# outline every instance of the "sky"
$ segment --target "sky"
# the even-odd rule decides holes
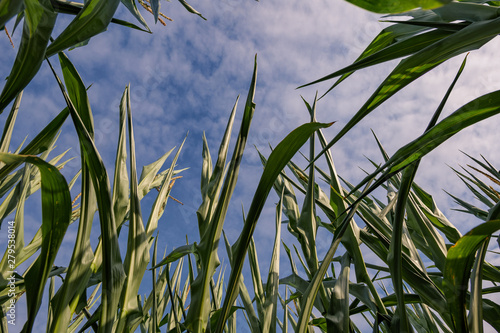
[[[184,205],[169,200],[166,213],[160,222],[160,249],[166,246],[169,250],[184,244],[184,234],[194,241],[197,236],[196,210],[200,204],[199,183],[201,168],[202,134],[206,135],[214,159],[230,113],[237,96],[241,95],[235,126],[235,133],[239,126],[256,56],[258,64],[257,88],[255,97],[256,109],[238,183],[226,221],[225,230],[231,242],[235,241],[242,226],[241,205],[248,209],[263,167],[254,146],[266,155],[270,152],[268,145],[276,146],[290,131],[310,119],[301,97],[312,103],[316,92],[324,93],[332,82],[300,89],[296,88],[350,64],[386,24],[377,21],[381,17],[339,0],[284,1],[221,0],[207,2],[199,1],[190,2],[207,20],[189,13],[177,2],[161,1],[161,12],[174,19],[167,26],[155,25],[148,13],[143,13],[154,34],[148,34],[111,24],[106,32],[91,39],[89,45],[67,52],[86,84],[92,85],[88,92],[94,114],[97,146],[111,176],[118,134],[118,105],[125,86],[130,83],[138,168],[150,163],[181,142],[188,135],[178,163],[179,168],[189,167],[173,188],[172,195]],[[421,134],[464,59],[460,56],[447,62],[406,88],[366,118],[332,148],[337,172],[352,183],[358,183],[365,175],[363,170],[373,170],[368,158],[380,162],[382,158],[370,130],[375,132],[389,154]],[[460,150],[478,158],[482,154],[494,165],[500,165],[500,156],[496,151],[496,137],[499,119],[492,119],[461,132],[423,159],[416,181],[434,196],[441,211],[464,232],[479,224],[478,220],[450,210],[457,207],[442,189],[463,198],[469,191],[450,170],[471,162]],[[392,62],[357,72],[317,103],[318,121],[337,123],[323,132],[330,140],[359,108],[398,62]],[[47,65],[43,64],[37,76],[25,90],[13,141],[14,148],[26,137],[31,138],[64,107],[64,102]],[[471,99],[500,88],[498,69],[494,66],[499,42],[495,39],[480,50],[470,54],[467,65],[444,111],[446,116]],[[65,166],[63,173],[69,180],[80,168],[77,137],[69,122],[64,127],[58,143],[58,152],[71,148],[66,157],[76,157]],[[274,205],[278,200],[272,193],[255,233],[258,248],[269,247],[274,237],[272,228]],[[7,76],[16,52],[5,37],[0,37],[0,46],[4,60],[0,64],[0,74]],[[77,228],[70,228],[62,246],[71,249]],[[28,214],[26,225],[33,225],[32,235],[39,226],[39,214]],[[319,236],[319,252],[325,252],[329,245],[329,236]],[[134,20],[122,5],[117,14],[120,19]],[[63,265],[69,259],[71,251],[61,251],[58,261]],[[69,17],[59,17],[59,31],[68,21]],[[14,45],[19,45],[20,30],[13,35]],[[264,254],[260,257],[265,268],[270,259]],[[32,207],[39,207],[39,197],[31,200]],[[298,154],[294,160],[304,166],[304,159]],[[7,111],[0,115],[0,122],[5,122]],[[143,211],[152,201],[145,200]],[[98,236],[96,224],[92,235]],[[51,63],[58,64],[54,56]]]

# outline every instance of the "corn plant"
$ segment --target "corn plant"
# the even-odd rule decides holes
[[[440,121],[440,113],[465,66],[464,62],[424,133],[389,157],[376,137],[383,160],[360,184],[352,184],[337,173],[330,148],[364,118],[400,90],[450,58],[480,48],[499,34],[498,1],[349,1],[374,12],[395,13],[421,7],[406,13],[410,20],[396,23],[383,30],[353,64],[309,84],[314,84],[339,77],[327,93],[356,71],[397,58],[405,57],[333,139],[329,142],[320,129],[333,125],[316,122],[317,97],[312,104],[303,100],[312,120],[289,133],[266,157],[261,155],[264,168],[248,210],[242,214],[243,226],[236,243],[230,244],[223,232],[227,212],[236,186],[254,112],[257,87],[257,65],[256,61],[233,154],[229,157],[229,143],[239,102],[237,98],[220,144],[217,159],[213,165],[208,142],[203,138],[201,186],[202,201],[197,211],[199,241],[180,246],[158,260],[155,233],[178,172],[176,164],[183,142],[175,153],[169,167],[160,171],[173,149],[137,173],[130,87],[126,87],[120,103],[118,143],[112,183],[96,146],[92,112],[83,81],[63,50],[82,45],[112,23],[150,31],[133,0],[121,1],[143,27],[113,18],[120,1],[91,0],[82,4],[59,0],[0,1],[0,29],[13,17],[24,18],[21,42],[15,61],[0,96],[0,113],[12,104],[0,142],[0,224],[13,213],[14,246],[7,248],[1,260],[0,295],[2,331],[8,331],[6,309],[11,302],[25,296],[28,313],[22,332],[32,332],[49,280],[47,332],[93,331],[98,332],[207,332],[235,332],[237,316],[242,313],[252,332],[296,331],[361,332],[364,321],[376,332],[481,332],[484,321],[500,331],[500,306],[484,296],[498,293],[499,269],[488,262],[489,241],[500,228],[499,191],[479,179],[483,175],[496,185],[500,183],[498,171],[486,160],[473,159],[478,166],[455,172],[486,209],[454,196],[461,209],[479,218],[481,222],[463,236],[438,208],[432,196],[413,181],[421,159],[459,131],[498,114],[500,107],[500,91],[491,92],[468,103]],[[52,71],[66,103],[63,110],[29,143],[11,150],[10,143],[22,98],[22,91],[39,70],[42,61],[58,54],[63,81]],[[271,190],[277,194],[274,240],[269,270],[263,280],[253,234]],[[79,140],[81,171],[68,182],[60,171],[66,162],[64,153],[50,158],[62,124],[71,120]],[[42,203],[41,227],[27,246],[24,239],[24,213],[26,200],[39,189]],[[72,223],[79,223],[72,255],[67,267],[53,266],[67,228]],[[285,223],[295,243],[283,245],[292,273],[287,276],[280,275],[281,225]],[[153,189],[159,189],[146,223],[141,210],[141,200]],[[59,12],[76,16],[58,36],[51,36]],[[302,168],[291,158],[309,140],[307,168]],[[92,222],[97,213],[100,229],[98,245],[92,249],[90,241]],[[318,253],[317,240],[320,233],[330,236],[331,245],[325,254]],[[229,262],[229,276],[221,266],[219,246],[222,237]],[[157,0],[139,3],[160,20],[160,4]],[[247,288],[242,271],[248,254],[252,288]],[[142,281],[150,281],[151,291],[144,298],[138,294]],[[127,231],[126,249],[121,249],[117,237]],[[371,196],[378,189],[387,192],[387,200]],[[24,262],[29,266],[24,272],[8,274]],[[183,0],[179,1],[189,12],[203,16]],[[78,188],[80,201],[71,199],[70,189]],[[328,170],[322,170],[315,161],[325,159]],[[374,254],[379,260],[373,264],[364,258]],[[296,190],[304,197],[300,206]],[[56,277],[64,277],[57,286]]]
[[[15,222],[16,267],[9,265],[7,250],[2,260],[2,304],[7,303],[7,272],[12,271],[22,262],[31,259],[34,263],[22,274],[15,275],[16,299],[25,293],[28,306],[28,316],[23,331],[32,331],[34,320],[39,309],[47,277],[63,274],[65,278],[59,289],[50,297],[50,307],[52,315],[47,325],[49,331],[66,331],[70,327],[73,314],[82,319],[82,313],[88,314],[88,306],[96,296],[87,299],[87,290],[97,283],[101,285],[100,304],[93,317],[99,319],[99,331],[108,331],[115,326],[118,331],[130,330],[141,323],[144,316],[148,316],[149,308],[143,309],[137,298],[138,289],[150,260],[149,255],[158,221],[162,215],[173,184],[179,171],[174,168],[182,145],[177,151],[169,169],[159,172],[172,150],[150,165],[144,167],[141,177],[137,176],[129,91],[128,86],[123,94],[120,111],[120,130],[113,186],[111,190],[108,175],[93,141],[93,124],[92,115],[85,87],[74,67],[66,56],[61,53],[60,60],[67,91],[57,77],[67,103],[67,108],[23,149],[17,149],[16,154],[2,153],[3,188],[6,198],[3,203],[2,220],[15,210]],[[81,192],[80,207],[73,209],[69,189],[76,183],[76,175],[69,186],[57,168],[62,168],[65,162],[59,163],[64,154],[46,162],[57,137],[58,129],[70,113],[80,138],[82,169],[80,173]],[[42,188],[42,226],[28,245],[24,246],[23,226],[24,204],[28,196]],[[79,226],[72,257],[67,268],[54,269],[52,265],[68,225],[77,221]],[[146,226],[143,221],[139,201],[148,193],[155,188],[159,190]],[[8,152],[11,132],[18,111],[21,95],[12,109],[2,142],[3,149]],[[101,237],[95,250],[90,247],[90,234],[93,218],[97,211],[101,222]],[[120,257],[118,234],[127,220],[129,222],[127,250],[124,260]],[[2,324],[6,329],[6,316],[2,317]],[[14,170],[23,163],[28,163],[22,169]],[[158,281],[163,281],[167,278],[162,274]],[[129,141],[128,154],[126,142],[127,136]],[[152,294],[153,299],[158,299],[158,295]],[[129,155],[130,166],[126,166]],[[126,176],[130,169],[130,180]]]

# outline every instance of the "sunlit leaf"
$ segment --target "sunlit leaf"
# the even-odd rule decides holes
[[[45,51],[55,23],[57,15],[52,8],[50,0],[43,0],[39,1],[31,0],[25,0],[25,17],[21,42],[16,58],[1,94],[0,97],[0,114],[4,110],[7,105],[25,88],[38,71],[44,59]]]
[[[395,13],[408,11],[415,8],[421,7],[425,9],[435,8],[443,5],[450,2],[452,0],[409,0],[405,1],[389,0],[374,1],[364,0],[345,0],[355,5],[367,10],[378,13]]]
[[[79,43],[83,42],[96,35],[106,30],[121,0],[92,0],[86,2],[83,8],[72,21],[47,48],[47,57],[50,57],[55,54]]]
[[[58,170],[53,166],[37,157],[0,153],[0,160],[6,164],[25,162],[33,164],[40,170],[43,185],[42,188],[42,243],[40,256],[38,258],[25,275],[25,280],[27,296],[27,303],[28,313],[26,322],[22,332],[30,332],[33,328],[34,322],[42,300],[45,283],[48,277],[67,228],[70,222],[71,212],[71,199],[68,186],[64,178]]]

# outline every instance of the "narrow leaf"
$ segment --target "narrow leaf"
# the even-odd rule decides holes
[[[76,16],[73,20],[50,45],[47,49],[47,57],[50,57],[55,54],[79,43],[83,42],[96,35],[104,31],[105,31],[118,7],[120,0],[91,0],[86,2],[83,8]]]
[[[452,0],[409,0],[405,1],[385,0],[378,1],[360,0],[345,0],[348,2],[367,10],[378,13],[396,13],[409,11],[409,10],[420,7],[425,9],[429,9],[436,8],[442,5],[451,1]]]
[[[85,159],[89,169],[93,185],[96,192],[101,229],[102,249],[103,257],[102,280],[103,288],[101,306],[102,309],[99,328],[99,332],[107,332],[113,325],[120,296],[121,291],[125,277],[118,243],[118,239],[111,198],[111,194],[109,180],[105,166],[90,135],[85,127],[83,122],[66,92],[62,83],[51,66],[51,68],[62,92],[76,128]]]
[[[0,159],[4,164],[21,163],[26,162],[36,165],[40,171],[43,185],[42,190],[42,246],[40,255],[33,265],[29,269],[25,276],[25,281],[27,297],[27,304],[28,312],[27,319],[22,332],[30,332],[33,328],[34,322],[42,300],[45,283],[48,277],[67,228],[70,222],[71,212],[71,199],[69,189],[64,177],[55,167],[37,157],[0,153]]]
[[[468,332],[468,328],[466,314],[466,299],[468,282],[475,259],[477,251],[485,241],[489,239],[493,233],[500,230],[500,220],[496,219],[484,223],[474,228],[459,239],[457,243],[450,248],[448,252],[444,274],[444,289],[447,296],[449,308],[454,325],[454,330],[458,332]]]
[[[21,43],[16,58],[1,94],[0,95],[0,114],[4,110],[7,105],[25,88],[38,71],[44,59],[45,51],[55,23],[57,15],[52,8],[50,0],[43,0],[39,1],[33,0],[25,0],[25,18]],[[14,2],[22,2],[18,0]],[[4,0],[0,5],[4,3]]]
[[[312,133],[321,128],[325,128],[331,126],[331,124],[313,123],[308,123],[297,128],[285,137],[270,155],[263,172],[249,210],[246,222],[237,243],[234,257],[235,265],[231,273],[226,296],[223,308],[223,312],[217,326],[217,332],[221,332],[224,324],[229,314],[230,307],[233,303],[237,295],[237,283],[242,270],[244,259],[255,227],[268,195],[276,179],[280,174],[282,170],[299,149],[309,138]]]
[[[446,38],[442,39],[407,58],[401,61],[355,115],[348,122],[325,148],[316,158],[323,154],[324,151],[332,146],[367,115],[397,92],[415,80],[445,61],[459,54],[479,48],[500,33],[500,18],[497,19],[474,23]]]

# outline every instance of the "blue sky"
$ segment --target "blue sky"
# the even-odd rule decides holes
[[[160,248],[183,245],[185,234],[196,241],[196,210],[200,204],[199,183],[202,135],[205,130],[212,153],[216,152],[229,114],[237,96],[241,93],[240,106],[235,126],[237,130],[252,73],[254,55],[258,54],[258,72],[255,116],[237,187],[228,216],[225,228],[231,241],[235,241],[241,227],[241,204],[248,208],[262,170],[254,145],[268,155],[268,142],[274,146],[292,129],[308,121],[309,117],[300,96],[311,102],[316,91],[325,92],[330,83],[296,90],[297,86],[307,83],[351,63],[384,25],[376,21],[379,17],[339,0],[285,1],[220,0],[211,2],[193,1],[192,5],[203,14],[207,21],[189,13],[177,2],[161,2],[161,11],[175,20],[165,27],[153,24],[150,15],[143,13],[153,31],[152,35],[111,24],[107,32],[92,39],[88,46],[67,52],[89,88],[89,96],[94,113],[97,146],[112,176],[118,130],[118,104],[125,86],[130,82],[138,167],[151,163],[165,152],[180,144],[188,131],[188,138],[178,163],[179,168],[190,167],[175,185],[172,195],[183,202],[183,206],[169,200],[166,214],[160,222]],[[392,100],[381,106],[338,143],[332,150],[338,172],[352,183],[357,183],[365,175],[360,168],[372,170],[365,156],[381,162],[370,128],[378,135],[389,154],[421,133],[452,80],[463,58],[459,57],[444,64],[396,95]],[[459,149],[477,157],[482,154],[495,165],[500,165],[500,155],[496,152],[495,137],[499,123],[493,119],[461,133],[425,158],[420,170],[433,170],[417,174],[416,181],[434,195],[440,207],[451,220],[460,222],[459,227],[464,233],[478,222],[451,211],[455,206],[442,189],[462,197],[467,191],[445,163],[455,166],[469,162]],[[338,121],[324,133],[331,139],[375,89],[396,62],[358,72],[318,103],[318,120],[324,122]],[[46,63],[25,91],[13,142],[15,148],[27,135],[31,138],[64,107],[64,102]],[[447,115],[466,102],[487,92],[500,89],[497,70],[493,66],[499,41],[495,40],[481,50],[470,54],[467,66],[445,110]],[[274,237],[266,220],[273,221],[275,196],[271,195],[255,236],[259,248],[269,247]],[[68,157],[78,157],[78,141],[69,122],[60,136],[58,152],[71,147]],[[15,54],[7,39],[2,37],[0,43],[4,60],[0,65],[0,74],[7,76]],[[69,179],[80,167],[76,158],[62,171]],[[75,229],[70,229],[63,245],[71,250]],[[38,227],[38,214],[29,214],[27,222],[33,225],[33,234]],[[63,266],[72,251],[62,251],[59,265]],[[134,21],[125,9],[120,8],[118,17]],[[329,244],[326,235],[320,249],[324,251]],[[17,47],[20,34],[17,30],[13,40]],[[266,266],[269,259],[263,254],[261,263]],[[8,115],[5,111],[0,117],[2,124]],[[37,198],[32,198],[31,205],[38,207]],[[146,220],[148,200],[143,209]],[[61,25],[68,19],[60,17]],[[304,163],[298,155],[295,160]]]

